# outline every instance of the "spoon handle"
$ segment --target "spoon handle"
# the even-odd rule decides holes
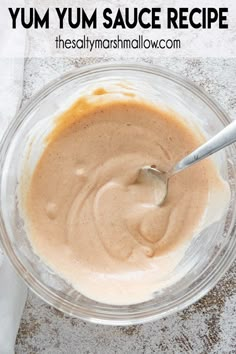
[[[227,126],[221,131],[205,143],[188,155],[176,164],[172,170],[170,171],[169,175],[173,175],[198,162],[203,159],[208,157],[214,153],[235,142],[236,140],[236,120]]]

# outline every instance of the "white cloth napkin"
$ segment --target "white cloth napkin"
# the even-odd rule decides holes
[[[7,258],[2,254],[0,254],[0,319],[0,354],[14,354],[14,349],[16,337],[18,330],[27,294],[27,287],[23,282],[17,275],[10,264]]]
[[[4,58],[0,58],[0,145],[1,139],[11,119],[13,119],[20,105],[22,97],[24,62],[25,36],[23,31],[13,31],[9,33],[4,25],[6,20],[5,13],[6,7],[10,5],[8,0],[0,0],[0,47],[3,54],[4,52]],[[14,354],[15,341],[27,294],[27,287],[14,271],[9,261],[0,248],[0,354]],[[11,50],[16,44],[19,49],[18,54],[19,56],[21,51],[22,58],[11,57]],[[24,2],[17,0],[23,6]],[[9,59],[7,57],[9,52]]]

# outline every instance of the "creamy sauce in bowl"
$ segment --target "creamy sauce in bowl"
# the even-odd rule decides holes
[[[92,97],[83,96],[56,118],[52,131],[46,136],[46,145],[34,169],[27,188],[21,188],[22,200],[22,212],[29,238],[34,249],[44,262],[86,296],[94,300],[111,304],[132,304],[148,300],[152,297],[154,292],[160,289],[181,260],[189,242],[200,229],[222,215],[229,197],[228,186],[220,177],[212,160],[205,160],[170,179],[168,196],[163,206],[157,207],[152,186],[135,182],[141,166],[156,164],[160,170],[169,170],[175,163],[204,142],[204,138],[178,116],[133,95],[119,96],[114,99],[102,88],[95,91]],[[221,200],[221,208],[209,218],[213,198],[215,202]]]

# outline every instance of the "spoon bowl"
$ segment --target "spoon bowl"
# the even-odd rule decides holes
[[[143,183],[148,184],[153,186],[155,202],[157,206],[160,206],[164,203],[168,193],[168,182],[169,178],[168,173],[162,171],[157,169],[156,167],[152,165],[153,166],[145,166],[140,169],[139,172],[137,180],[138,183]]]

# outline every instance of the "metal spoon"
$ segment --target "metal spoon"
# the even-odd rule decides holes
[[[216,135],[184,158],[180,161],[170,170],[166,172],[158,170],[155,165],[142,167],[139,172],[137,181],[139,182],[152,183],[154,188],[155,197],[158,205],[163,204],[166,198],[168,191],[168,183],[170,178],[180,172],[198,162],[208,157],[216,152],[233,143],[236,141],[236,120],[235,120]]]

